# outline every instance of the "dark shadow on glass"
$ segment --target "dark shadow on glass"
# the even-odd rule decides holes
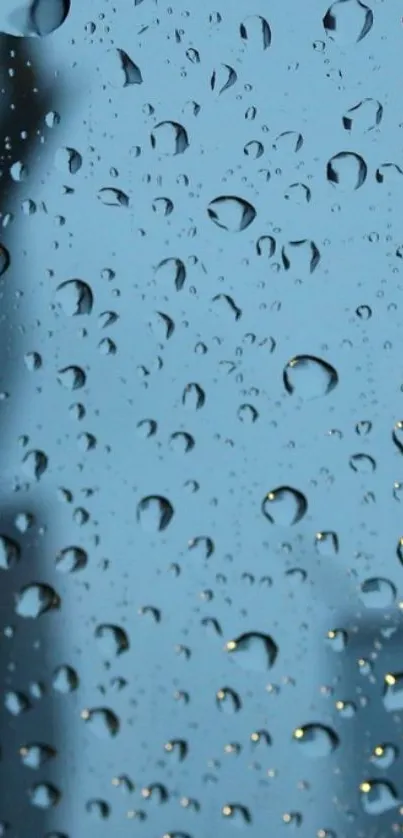
[[[335,625],[330,628],[328,639],[330,649],[326,658],[327,682],[332,685],[335,707],[334,728],[339,737],[340,745],[335,754],[337,767],[330,779],[329,797],[333,804],[329,807],[326,826],[339,836],[359,838],[372,838],[395,834],[398,823],[401,829],[403,818],[399,811],[403,797],[402,768],[403,676],[403,619],[398,609],[364,609],[358,605],[357,611],[338,613]]]
[[[5,250],[0,253],[4,259],[10,253],[10,265],[2,274],[0,281],[0,347],[1,357],[0,390],[4,397],[0,407],[0,426],[3,447],[0,452],[0,568],[0,735],[1,751],[0,774],[0,835],[42,837],[54,826],[50,819],[57,803],[60,775],[58,764],[58,720],[55,716],[55,701],[52,697],[52,673],[58,661],[54,608],[34,619],[21,616],[16,612],[19,595],[27,586],[41,583],[47,585],[52,558],[46,554],[46,528],[50,522],[52,506],[38,501],[34,482],[29,489],[21,483],[18,487],[6,469],[5,437],[21,434],[21,417],[13,416],[13,400],[21,385],[19,378],[23,362],[15,304],[15,292],[35,278],[15,275],[13,260],[26,245],[19,237],[20,185],[9,171],[13,164],[34,168],[46,148],[41,143],[46,114],[60,97],[54,79],[45,79],[38,61],[38,52],[31,40],[0,35],[0,73],[3,103],[0,107],[2,138],[0,149],[0,243]],[[33,608],[38,601],[34,590],[22,608]],[[8,212],[16,216],[7,224]],[[19,478],[17,462],[15,471]]]

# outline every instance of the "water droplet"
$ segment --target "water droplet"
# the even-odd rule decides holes
[[[353,471],[363,474],[368,474],[373,472],[376,468],[376,464],[374,459],[368,455],[360,453],[352,456],[349,461],[350,466]]]
[[[79,684],[79,679],[77,673],[71,666],[65,665],[61,665],[54,671],[53,675],[52,684],[54,689],[62,694],[68,694],[76,690]]]
[[[276,243],[275,239],[271,236],[265,236],[260,237],[257,241],[256,246],[257,254],[260,256],[265,256],[270,259],[275,253],[276,247]]]
[[[35,770],[39,769],[44,764],[56,755],[56,751],[48,745],[35,743],[22,746],[19,750],[20,757],[23,764],[28,767]]]
[[[161,496],[146,496],[138,503],[137,510],[137,518],[142,527],[149,532],[155,532],[165,530],[170,523],[174,514],[174,509],[169,500]]]
[[[334,186],[343,191],[353,191],[361,187],[365,181],[367,176],[367,166],[363,158],[358,154],[351,152],[340,152],[332,157],[327,164],[327,180]],[[350,2],[353,0],[343,0],[343,2]]]
[[[103,187],[98,192],[98,198],[105,206],[122,207],[129,207],[129,198],[122,190],[115,188],[107,187]]]
[[[194,558],[208,559],[214,553],[215,547],[213,540],[211,538],[203,536],[198,536],[190,540],[188,544],[188,549],[192,551]]]
[[[184,264],[179,258],[168,258],[161,261],[156,268],[155,271],[158,282],[166,283],[167,287],[174,285],[177,291],[181,290],[185,284],[186,274],[186,269]]]
[[[182,402],[185,407],[189,410],[199,410],[205,403],[205,394],[203,390],[199,384],[195,383],[189,383],[185,388],[183,392],[182,398]]]
[[[390,580],[379,577],[375,577],[365,580],[361,585],[361,599],[367,608],[374,608],[385,609],[392,606],[396,596],[396,589]]]
[[[379,101],[370,98],[366,98],[346,111],[342,119],[343,126],[345,130],[351,131],[359,133],[363,133],[371,130],[380,124],[383,114],[383,107]]]
[[[375,178],[377,183],[381,184],[385,182],[392,184],[398,182],[403,174],[403,169],[395,163],[385,163],[378,167],[375,173]]]
[[[66,389],[71,391],[80,389],[86,384],[86,374],[82,368],[75,366],[71,366],[58,370],[58,383]]]
[[[20,692],[12,691],[6,691],[4,698],[4,706],[12,715],[17,716],[31,708],[31,704],[27,696]]]
[[[373,14],[372,10],[359,0],[337,0],[328,9],[323,19],[323,25],[327,34],[336,44],[340,46],[357,43],[363,39],[369,32],[373,24]]]
[[[81,717],[91,729],[91,730],[98,738],[105,739],[115,736],[118,732],[120,727],[119,719],[113,711],[107,708],[96,708],[92,709],[82,710]]]
[[[76,174],[80,169],[82,165],[82,156],[77,150],[70,147],[59,148],[56,153],[55,158],[55,163],[56,167],[63,175]]]
[[[173,156],[183,153],[189,147],[189,142],[187,133],[184,127],[178,123],[173,121],[165,121],[157,124],[154,128],[151,134],[151,146],[161,154]]]
[[[49,35],[60,27],[66,19],[70,9],[70,0],[2,0],[2,8],[0,14],[0,31],[4,33],[19,37],[43,37]]]
[[[2,276],[7,270],[10,264],[10,255],[8,249],[4,245],[0,244],[0,276]]]
[[[307,511],[308,505],[305,496],[298,490],[284,486],[272,490],[266,495],[262,503],[262,511],[265,517],[273,524],[280,526],[287,527],[295,524],[303,518]]]
[[[305,238],[304,240],[290,241],[282,249],[281,253],[283,265],[285,270],[289,270],[291,268],[294,272],[296,269],[303,270],[307,265],[310,273],[314,272],[320,261],[320,254],[319,250],[314,242]]]
[[[294,731],[293,738],[303,750],[306,755],[313,758],[328,756],[331,752],[335,750],[339,743],[338,737],[333,729],[321,724],[309,724],[298,728]]]
[[[229,819],[234,822],[234,825],[239,826],[244,826],[247,824],[251,823],[251,815],[249,809],[245,806],[238,804],[233,803],[229,804],[225,804],[222,808],[222,815],[227,819]]]
[[[87,564],[88,558],[86,551],[79,547],[73,546],[62,549],[57,555],[55,561],[56,568],[63,573],[71,573],[85,568]]]
[[[89,285],[80,279],[74,279],[61,283],[56,290],[55,299],[56,303],[66,315],[70,316],[83,315],[87,315],[91,313],[93,302],[93,296],[92,291]]]
[[[295,393],[303,399],[318,398],[330,393],[338,383],[338,375],[336,369],[322,359],[307,355],[294,356],[295,357],[288,362],[283,371],[283,381],[287,392],[291,394]]]
[[[366,814],[378,816],[398,806],[400,802],[398,798],[397,793],[393,785],[389,782],[377,780],[367,780],[360,784],[360,796],[362,807]]]
[[[233,67],[226,64],[220,64],[218,69],[214,70],[210,79],[210,86],[212,91],[217,90],[218,95],[220,95],[231,88],[237,82],[237,74]]]
[[[119,83],[122,78],[123,87],[125,87],[136,84],[141,84],[143,80],[141,72],[139,68],[132,60],[125,51],[121,49],[116,49],[117,55],[119,60],[121,73],[120,74]]]
[[[92,799],[87,802],[85,808],[87,813],[92,816],[94,816],[101,820],[104,820],[109,817],[110,811],[110,807],[107,802],[99,799]]]
[[[95,638],[97,639],[100,650],[104,657],[108,659],[119,655],[128,650],[129,646],[129,641],[126,633],[121,627],[109,624],[102,624],[97,627],[95,631]]]
[[[337,555],[339,547],[337,534],[334,532],[320,532],[316,534],[315,541],[315,545],[318,553],[323,556],[333,556]]]
[[[41,809],[48,809],[54,806],[59,802],[61,795],[59,790],[53,784],[41,782],[35,785],[29,791],[30,802],[34,806]]]
[[[271,41],[271,30],[269,24],[266,19],[258,15],[252,15],[247,17],[244,22],[240,24],[240,35],[243,40],[247,42],[254,51],[257,49],[261,49],[265,50],[270,47]]]
[[[225,687],[218,690],[216,696],[216,702],[219,709],[225,713],[231,715],[237,712],[241,709],[241,701],[239,695],[235,691],[230,688]]]
[[[240,421],[245,424],[251,424],[255,423],[259,415],[257,410],[251,405],[247,404],[243,404],[238,408],[237,415]]]
[[[391,744],[382,744],[375,747],[371,755],[371,762],[378,768],[382,770],[388,769],[395,761],[399,753],[396,747]]]
[[[183,454],[187,453],[193,449],[195,445],[195,441],[192,436],[188,433],[184,432],[174,432],[170,437],[169,443],[171,449],[177,453]]]
[[[50,585],[36,583],[24,586],[16,597],[16,605],[15,609],[17,614],[22,617],[35,619],[51,609],[57,609],[60,605],[60,600],[56,592]]]
[[[347,645],[348,641],[348,635],[344,630],[340,629],[333,629],[328,631],[326,638],[329,645],[333,651],[338,652],[344,651]]]
[[[0,535],[0,569],[4,570],[8,570],[12,567],[19,561],[21,553],[20,545],[6,535]]]
[[[225,647],[227,652],[231,653],[236,663],[246,670],[258,671],[262,672],[266,671],[272,667],[277,657],[278,652],[278,648],[271,636],[253,632],[242,634],[237,638],[228,642]]]
[[[256,211],[254,207],[244,199],[234,196],[221,196],[212,200],[207,209],[208,216],[217,226],[229,232],[239,232],[246,229],[254,220],[256,216]]]

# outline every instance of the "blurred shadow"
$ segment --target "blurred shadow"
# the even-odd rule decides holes
[[[4,447],[0,453],[0,534],[19,546],[19,555],[11,548],[9,569],[5,569],[9,550],[0,545],[0,678],[1,690],[0,723],[1,758],[0,767],[0,835],[41,837],[51,828],[59,776],[57,765],[57,724],[51,692],[52,671],[57,661],[52,610],[36,619],[25,619],[16,613],[16,600],[19,592],[27,585],[47,582],[50,557],[46,557],[46,529],[50,516],[49,507],[39,500],[33,485],[27,494],[23,486],[15,488],[5,476],[7,454]],[[34,43],[29,40],[0,34],[0,70],[3,105],[0,110],[2,128],[0,194],[0,242],[10,252],[10,265],[1,278],[0,352],[1,356],[0,391],[10,394],[7,410],[1,409],[0,427],[3,441],[20,432],[20,425],[13,413],[13,397],[20,385],[19,377],[23,358],[18,342],[19,331],[15,309],[15,294],[29,278],[14,275],[13,259],[26,245],[19,237],[18,218],[10,224],[4,224],[8,213],[13,213],[20,198],[20,184],[14,180],[9,168],[14,162],[34,168],[41,148],[47,153],[41,141],[46,115],[59,97],[54,78],[45,79]],[[26,747],[38,743],[51,750],[30,750]],[[45,783],[51,784],[48,788],[39,786]]]
[[[339,611],[334,629],[343,631],[329,642],[337,648],[329,651],[326,662],[327,673],[331,680],[336,708],[334,727],[340,738],[340,757],[337,762],[338,768],[332,777],[330,793],[334,801],[326,825],[333,828],[338,837],[355,838],[378,838],[402,832],[403,818],[399,811],[403,801],[402,762],[403,682],[391,677],[403,672],[403,619],[399,609],[364,609],[361,604],[355,611]]]

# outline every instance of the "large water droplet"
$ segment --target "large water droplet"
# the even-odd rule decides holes
[[[247,228],[254,220],[256,216],[256,211],[254,207],[244,199],[234,196],[221,196],[212,200],[207,209],[208,216],[217,226],[230,232],[239,232]]]
[[[236,663],[246,670],[250,670],[264,672],[272,667],[277,657],[278,648],[271,636],[253,632],[243,634],[226,644],[226,651],[230,652]]]
[[[64,573],[71,573],[85,568],[87,564],[88,558],[86,551],[79,547],[71,546],[63,549],[58,553],[55,560],[55,564],[58,570]]]
[[[323,25],[328,36],[340,46],[357,43],[367,35],[373,24],[373,14],[372,10],[359,0],[337,0],[328,9],[323,19]]]
[[[151,142],[152,148],[157,150],[161,154],[173,156],[183,153],[188,147],[189,143],[187,132],[183,126],[176,122],[170,121],[165,121],[157,124],[154,128],[151,134]]]
[[[48,464],[48,459],[45,453],[39,450],[31,450],[25,455],[22,462],[22,469],[29,480],[34,480],[38,481],[46,471]]]
[[[2,0],[0,15],[0,32],[20,37],[41,37],[49,35],[60,27],[66,19],[70,9],[70,0]]]
[[[10,264],[10,255],[8,249],[2,244],[0,244],[0,277],[4,274],[8,268]]]
[[[56,592],[50,585],[36,583],[24,586],[16,597],[16,605],[15,609],[17,614],[22,617],[35,619],[49,610],[60,607],[60,600]]]
[[[400,802],[396,791],[393,785],[389,782],[378,780],[367,780],[360,784],[361,800],[362,808],[368,814],[378,816],[398,806]]]
[[[156,276],[159,282],[165,282],[167,286],[174,285],[177,291],[181,290],[185,284],[186,276],[186,269],[184,263],[180,259],[173,257],[162,260],[155,269]]]
[[[305,355],[295,356],[295,357],[288,362],[283,371],[283,379],[286,390],[291,394],[295,393],[303,399],[316,398],[326,395],[334,389],[338,382],[338,375],[336,369],[322,359],[313,356]]]
[[[314,758],[328,756],[338,746],[339,742],[338,737],[333,729],[327,726],[320,724],[308,724],[308,725],[300,727],[295,730],[293,735],[294,739],[299,745],[307,756]]]
[[[35,770],[39,769],[44,764],[56,755],[56,751],[48,745],[36,743],[34,744],[28,744],[23,746],[18,750],[23,764],[28,767]]]
[[[295,524],[301,520],[306,513],[308,506],[306,498],[299,490],[289,487],[283,486],[272,490],[266,495],[262,503],[262,511],[265,517],[273,524],[280,526],[287,527]]]
[[[62,283],[57,288],[55,296],[56,303],[63,311],[67,316],[84,315],[90,314],[93,306],[93,296],[92,291],[89,285],[80,279],[74,279]]]
[[[218,690],[216,694],[216,702],[219,709],[226,714],[231,715],[237,712],[241,709],[241,701],[239,695],[231,688],[224,687]]]
[[[352,132],[363,133],[371,130],[381,123],[383,112],[383,107],[379,101],[370,98],[366,98],[346,111],[342,119],[344,129]]]
[[[378,577],[365,580],[361,586],[361,598],[367,608],[376,609],[374,608],[385,609],[392,606],[396,596],[396,589],[389,579]]]
[[[271,45],[271,30],[269,24],[266,19],[258,15],[250,15],[240,26],[240,35],[243,40],[247,42],[253,50],[260,49],[266,50]]]
[[[334,186],[341,190],[346,192],[353,191],[361,187],[365,181],[367,176],[367,166],[363,158],[358,154],[351,152],[340,152],[332,157],[328,162],[326,172],[328,181]]]
[[[161,496],[146,496],[138,503],[137,510],[137,518],[141,525],[146,531],[155,532],[164,530],[170,523],[174,514],[174,509],[169,500]]]
[[[30,789],[29,794],[31,804],[36,807],[42,809],[48,809],[54,806],[59,802],[61,795],[59,790],[53,784],[41,782]]]
[[[58,382],[66,389],[71,391],[80,389],[86,384],[86,376],[84,370],[76,366],[71,366],[58,370]]]

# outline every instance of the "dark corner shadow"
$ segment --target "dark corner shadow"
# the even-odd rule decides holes
[[[39,501],[33,484],[28,492],[15,492],[5,476],[5,448],[0,450],[0,482],[5,488],[0,491],[0,535],[12,541],[5,550],[3,538],[0,547],[1,562],[0,581],[0,834],[12,838],[41,838],[54,829],[57,817],[56,788],[61,789],[59,761],[57,754],[60,724],[55,712],[58,705],[52,686],[53,671],[58,662],[56,613],[52,610],[35,619],[23,618],[16,613],[16,601],[19,593],[25,586],[37,583],[48,584],[50,558],[46,548],[46,528],[51,522],[52,502]],[[13,256],[26,246],[20,238],[17,206],[25,196],[10,174],[10,166],[16,162],[29,165],[32,171],[48,150],[40,139],[44,132],[46,114],[60,104],[60,94],[55,77],[45,78],[38,59],[39,51],[30,39],[0,35],[0,73],[3,105],[0,98],[0,119],[2,130],[0,145],[0,243],[10,254],[10,265],[0,278],[0,391],[10,393],[8,413],[0,415],[0,430],[3,440],[13,433],[12,395],[21,387],[18,372],[21,368],[22,352],[18,343],[19,335],[14,293],[30,279],[14,275]],[[33,522],[24,533],[18,525],[18,517],[25,513]],[[4,216],[15,211],[15,217],[11,224],[4,226]],[[15,434],[20,435],[21,424],[15,416]],[[29,746],[38,744],[46,748],[33,750]],[[7,555],[11,567],[6,571]],[[19,559],[14,546],[19,545]]]
[[[327,683],[333,685],[334,726],[341,744],[334,754],[334,764],[336,768],[330,779],[327,826],[332,827],[339,838],[380,838],[401,832],[403,817],[399,810],[403,804],[402,746],[403,720],[403,614],[398,607],[391,609],[366,608],[357,602],[357,608],[339,609],[333,626],[327,628],[339,631],[330,637],[325,663]]]

